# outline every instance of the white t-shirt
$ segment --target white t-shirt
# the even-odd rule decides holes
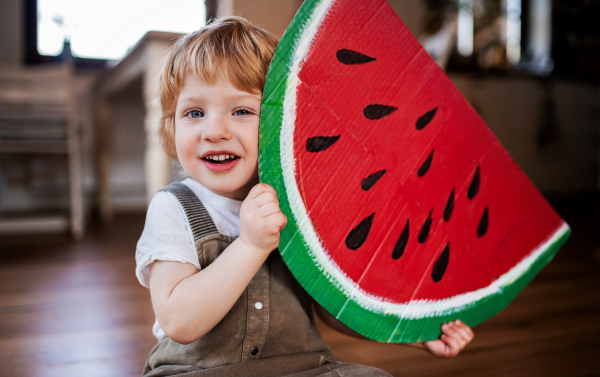
[[[200,270],[200,267],[191,229],[182,207],[173,194],[166,192],[158,192],[152,200],[148,209],[143,232],[137,244],[136,253],[136,276],[144,287],[149,288],[149,276],[150,264],[157,260],[190,263]],[[239,215],[242,201],[227,198],[214,193],[193,179],[188,178],[181,182],[188,186],[201,201],[221,234],[234,237],[239,237]],[[159,340],[166,335],[156,319],[153,329],[153,333]]]

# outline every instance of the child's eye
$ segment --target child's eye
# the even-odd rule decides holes
[[[249,115],[252,113],[249,110],[245,109],[241,109],[234,112],[234,115],[239,115],[243,116],[245,115]]]
[[[198,110],[193,110],[188,113],[188,115],[192,118],[199,118],[204,117],[204,113],[202,111]]]

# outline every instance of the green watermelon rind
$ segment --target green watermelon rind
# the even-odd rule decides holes
[[[281,210],[287,216],[288,224],[281,234],[279,249],[284,260],[295,277],[311,296],[329,312],[353,330],[373,340],[398,343],[428,341],[440,337],[442,324],[459,318],[472,327],[491,317],[507,306],[512,300],[554,256],[571,233],[565,222],[544,242],[526,258],[490,286],[477,291],[437,301],[413,301],[407,304],[394,304],[366,294],[356,287],[327,256],[307,213],[297,187],[294,168],[293,144],[293,128],[298,66],[318,30],[318,26],[335,0],[305,1],[288,28],[279,44],[268,73],[261,112],[259,151],[259,169],[261,181],[274,187],[278,193]]]

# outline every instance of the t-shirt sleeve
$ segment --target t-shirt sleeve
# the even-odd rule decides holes
[[[191,231],[183,210],[175,196],[166,192],[159,192],[153,199],[149,206],[143,231],[136,248],[136,276],[144,287],[149,288],[149,275],[150,265],[157,260],[190,263],[200,270],[198,258],[195,246],[192,241]]]

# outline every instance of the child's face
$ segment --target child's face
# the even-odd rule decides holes
[[[178,159],[185,171],[193,178],[217,194],[242,201],[254,185],[258,183],[258,148],[259,118],[261,103],[261,95],[238,90],[226,79],[222,78],[214,85],[210,85],[194,75],[189,75],[179,95],[175,116],[175,142]]]

